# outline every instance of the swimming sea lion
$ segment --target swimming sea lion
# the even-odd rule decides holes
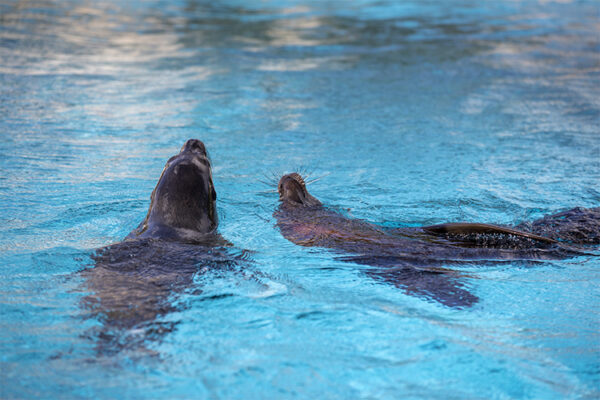
[[[323,206],[321,202],[309,193],[301,176],[295,172],[283,176],[277,185],[281,203],[274,214],[278,227],[285,238],[299,245],[329,248],[354,256],[344,256],[344,260],[366,265],[387,268],[367,271],[369,275],[383,279],[418,295],[432,298],[447,305],[467,306],[475,302],[476,298],[464,290],[457,278],[458,274],[442,267],[449,264],[471,260],[484,260],[494,262],[501,260],[532,260],[559,259],[584,254],[583,252],[561,243],[558,237],[552,238],[517,229],[488,224],[468,223],[452,223],[412,228],[388,228],[357,219],[350,219],[335,211]],[[600,217],[594,221],[599,226]],[[431,274],[438,275],[432,280]]]
[[[243,252],[237,252],[217,232],[216,192],[212,181],[211,166],[204,144],[200,140],[191,139],[186,142],[178,154],[169,159],[152,194],[148,212],[142,223],[121,242],[98,249],[92,257],[95,263],[94,267],[82,271],[84,291],[91,293],[82,299],[83,308],[94,318],[100,321],[101,325],[94,328],[93,337],[97,338],[97,350],[101,353],[111,353],[126,350],[146,350],[149,342],[158,340],[175,328],[176,321],[161,321],[160,317],[184,307],[173,300],[178,294],[193,285],[195,276],[201,271],[212,269],[230,270],[244,263]]]

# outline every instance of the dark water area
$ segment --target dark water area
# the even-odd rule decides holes
[[[584,256],[533,263],[458,263],[440,266],[459,276],[460,288],[478,300],[460,309],[385,282],[380,271],[327,249],[302,247],[288,241],[275,226],[277,177],[299,169],[316,180],[309,190],[325,204],[345,215],[395,229],[457,221],[472,221],[517,226],[573,207],[600,207],[600,13],[597,1],[273,1],[0,1],[0,397],[15,398],[596,398],[600,382],[600,264],[598,257]],[[133,273],[115,272],[96,250],[119,242],[146,216],[150,195],[165,163],[189,137],[204,141],[212,159],[221,234],[232,246],[204,249],[140,247],[132,266],[158,266]]]

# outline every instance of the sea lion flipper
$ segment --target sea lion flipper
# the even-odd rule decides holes
[[[465,236],[474,234],[489,235],[498,234],[515,236],[539,241],[545,243],[554,244],[558,242],[553,239],[526,232],[521,231],[505,227],[490,224],[474,223],[447,223],[436,225],[426,226],[422,228],[425,232],[436,235],[457,235]]]
[[[414,268],[406,265],[388,268],[378,268],[365,271],[367,275],[376,280],[386,282],[404,290],[407,294],[422,298],[434,300],[449,307],[462,308],[466,308],[471,307],[479,301],[478,297],[470,292],[468,285],[461,281],[461,274],[454,271],[443,272],[443,270],[438,268]]]

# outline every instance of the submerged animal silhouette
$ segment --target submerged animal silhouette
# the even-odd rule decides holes
[[[395,285],[414,295],[432,299],[448,306],[467,307],[477,302],[477,297],[469,292],[461,281],[461,274],[445,267],[454,263],[524,261],[558,259],[585,254],[583,250],[564,243],[600,244],[600,208],[588,209],[578,208],[513,228],[477,223],[452,223],[412,228],[388,228],[357,219],[351,219],[325,206],[308,192],[303,178],[297,172],[282,176],[278,185],[280,203],[274,214],[279,230],[285,238],[298,245],[329,248],[345,254],[343,260],[373,267],[365,272],[369,276]]]

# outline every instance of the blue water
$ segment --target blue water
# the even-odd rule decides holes
[[[295,246],[279,234],[272,214],[277,205],[274,178],[301,168],[317,179],[309,190],[325,204],[342,209],[349,216],[389,226],[417,226],[456,220],[514,224],[577,206],[600,206],[600,10],[596,1],[292,1],[74,1],[0,1],[0,398],[441,398],[597,398],[600,394],[600,259],[587,256],[536,264],[450,265],[464,275],[464,287],[480,299],[472,308],[451,308],[368,278],[361,266],[341,261],[330,250]],[[97,350],[103,322],[83,305],[89,293],[81,270],[94,267],[93,250],[121,240],[144,219],[151,192],[167,159],[190,137],[204,140],[212,158],[221,232],[238,251],[249,250],[248,260],[232,271],[199,270],[192,286],[171,295],[172,310],[149,324],[170,323],[175,328],[157,338],[145,335],[143,327],[120,332],[124,341],[136,336],[143,344],[112,353]]]

